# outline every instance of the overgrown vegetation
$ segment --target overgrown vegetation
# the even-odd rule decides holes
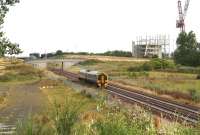
[[[101,71],[107,73],[109,76],[109,80],[134,87],[141,88],[145,91],[150,90],[154,93],[158,94],[159,95],[167,95],[183,102],[183,100],[188,103],[191,103],[200,102],[191,96],[190,92],[191,88],[196,90],[196,94],[199,95],[200,93],[200,84],[198,79],[197,78],[197,73],[200,73],[200,72],[199,68],[189,67],[184,67],[179,65],[175,65],[175,63],[171,60],[164,60],[156,58],[155,58],[153,59],[152,59],[148,62],[142,62],[144,61],[139,62],[135,62],[111,61],[106,61],[97,63],[90,65],[77,65],[73,66],[70,70],[73,72],[76,72],[84,68],[84,69],[95,70]],[[151,69],[150,71],[148,70],[144,70],[146,65],[151,65],[146,69]]]
[[[146,62],[142,65],[140,66],[129,67],[128,70],[130,72],[146,71],[161,70],[171,69],[175,69],[176,66],[175,65],[173,62],[173,61],[168,60],[164,59],[155,58],[153,59],[150,60],[152,61]]]
[[[41,79],[43,73],[44,72],[33,68],[32,66],[24,64],[12,64],[6,67],[6,72],[4,74],[0,75],[0,82],[17,82],[24,81]]]
[[[108,105],[105,96],[100,95],[95,101],[82,95],[81,93],[77,93],[70,89],[59,85],[58,85],[51,89],[44,89],[45,92],[50,100],[55,105],[50,104],[50,110],[47,114],[43,115],[35,116],[29,118],[23,122],[19,122],[17,126],[16,133],[18,135],[67,135],[112,135],[126,135],[143,134],[147,135],[166,134],[182,135],[193,134],[198,134],[194,128],[186,127],[181,126],[177,124],[174,124],[172,129],[165,127],[160,126],[156,127],[161,123],[156,123],[152,115],[138,107],[130,108],[125,108],[118,104]],[[54,98],[59,100],[55,103]]]
[[[200,102],[200,92],[199,94],[198,90],[194,89],[191,89],[189,90],[192,100],[196,102]]]
[[[200,80],[200,74],[198,74],[197,77],[198,80]]]

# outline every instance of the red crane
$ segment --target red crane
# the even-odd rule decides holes
[[[179,30],[182,32],[186,31],[185,30],[185,19],[188,9],[190,1],[191,0],[186,0],[184,8],[184,10],[183,12],[181,0],[178,0],[178,6],[179,20],[176,21],[176,27],[181,29]]]

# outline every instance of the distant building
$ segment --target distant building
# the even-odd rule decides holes
[[[168,48],[170,44],[170,40],[169,37],[165,36],[164,36],[158,35],[160,36],[153,36],[155,37],[150,36],[142,37],[138,37],[137,40],[132,42],[132,56],[135,57],[140,58],[149,57],[147,58],[155,57],[162,58],[163,54],[167,54],[167,48]]]

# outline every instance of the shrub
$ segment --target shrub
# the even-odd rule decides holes
[[[96,122],[93,126],[97,131],[98,134],[101,135],[131,135],[138,134],[136,135],[143,134],[155,134],[155,130],[152,124],[151,117],[147,118],[141,114],[137,114],[142,116],[133,116],[135,115],[133,114],[137,112],[132,112],[126,110],[126,112],[121,110],[117,110],[119,109],[115,110],[111,110],[111,112],[109,112],[104,120],[100,120]]]
[[[196,89],[190,89],[189,92],[191,96],[193,101],[198,102],[200,101],[200,95],[197,91]]]
[[[77,121],[78,119],[78,113],[80,109],[84,103],[80,103],[79,100],[76,100],[72,98],[66,98],[66,101],[64,105],[59,104],[55,103],[55,106],[54,111],[52,117],[54,123],[55,129],[57,134],[62,135],[67,135],[71,134],[72,128]]]
[[[147,62],[140,66],[136,67],[129,67],[127,70],[130,72],[136,71],[134,72],[142,71],[146,71],[159,70],[170,69],[174,69],[176,67],[174,63],[171,61],[164,59],[155,58],[151,60],[152,61]]]
[[[200,74],[198,74],[197,77],[198,80],[200,80]]]
[[[165,59],[161,59],[157,58],[156,59],[152,59],[149,63],[152,65],[153,69],[170,69],[175,68],[175,64],[171,61]]]
[[[152,63],[145,63],[141,66],[141,70],[148,71],[150,71],[154,69],[154,67]]]

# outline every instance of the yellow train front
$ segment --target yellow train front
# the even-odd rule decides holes
[[[106,88],[108,83],[108,76],[104,73],[96,71],[84,70],[80,70],[79,75],[79,79],[82,80],[87,81],[85,82],[93,83],[97,85],[97,87]]]

